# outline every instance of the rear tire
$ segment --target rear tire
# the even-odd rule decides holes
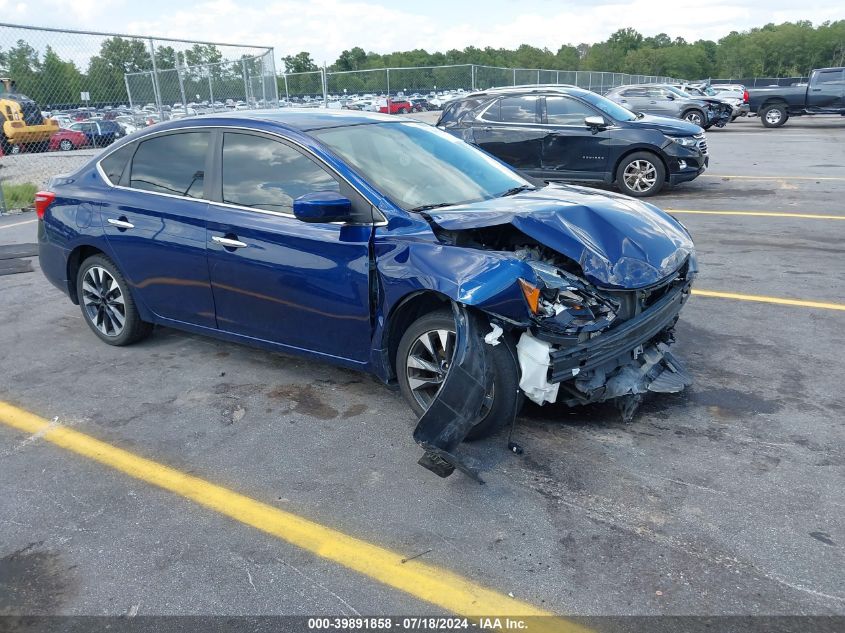
[[[63,139],[59,144],[59,148],[63,151],[70,151],[74,149],[74,147],[73,142],[67,139]]]
[[[519,371],[510,348],[503,337],[498,346],[484,345],[488,363],[492,363],[493,381],[482,416],[466,436],[467,441],[485,438],[495,433],[504,425],[511,422],[521,403],[521,395],[518,389]],[[425,346],[421,347],[420,339],[428,333],[447,332],[454,336],[456,328],[454,318],[448,310],[437,310],[421,317],[409,326],[399,342],[395,364],[400,391],[406,401],[419,418],[427,410],[426,399],[436,397],[439,387],[434,388],[432,394],[419,393],[420,388],[412,389],[410,379],[418,369],[409,366],[409,358],[421,352],[427,357],[422,360],[430,362],[450,362],[452,350],[448,350],[449,359],[442,353],[448,345],[442,350],[435,346],[435,355],[431,356]],[[434,376],[433,372],[421,371],[420,377]],[[440,379],[442,381],[448,373],[448,366]]]
[[[656,155],[650,152],[636,152],[623,158],[616,171],[616,185],[622,193],[636,197],[645,197],[654,195],[661,191],[666,182],[666,171],[662,160]]]
[[[132,344],[148,336],[152,330],[152,324],[142,321],[129,289],[129,285],[115,264],[105,255],[94,255],[83,261],[78,272],[76,282],[77,296],[84,320],[99,339],[110,345],[123,346]]]
[[[788,113],[784,105],[778,104],[773,104],[765,107],[760,113],[760,118],[764,127],[771,128],[776,128],[785,124],[789,117]]]

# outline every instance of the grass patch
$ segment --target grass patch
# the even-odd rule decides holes
[[[2,184],[2,190],[6,205],[6,210],[18,209],[32,207],[34,203],[35,194],[39,189],[34,183],[22,183],[20,184]]]

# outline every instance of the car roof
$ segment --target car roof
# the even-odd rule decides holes
[[[360,111],[311,108],[286,108],[282,110],[264,110],[242,111],[234,113],[221,113],[214,118],[241,121],[261,121],[279,124],[295,130],[306,132],[312,130],[337,127],[393,121],[397,120],[396,116]]]
[[[497,96],[508,94],[529,94],[555,92],[563,94],[582,95],[591,93],[591,91],[567,84],[541,84],[537,85],[524,85],[496,87],[485,90],[464,94],[461,98],[466,98],[488,96],[492,95]]]

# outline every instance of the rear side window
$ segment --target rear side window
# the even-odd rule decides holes
[[[446,106],[438,124],[443,124],[458,121],[470,112],[479,106],[483,102],[479,99],[472,98],[457,101]]]
[[[630,88],[621,92],[619,96],[626,97],[646,97],[646,90],[643,88]]]
[[[288,213],[293,212],[293,200],[305,194],[322,191],[340,191],[339,182],[320,166],[297,150],[281,142],[264,137],[237,133],[224,133],[222,163],[222,202],[251,208]]]
[[[487,121],[496,122],[500,121],[500,101],[496,99],[484,112],[481,118]]]
[[[537,123],[537,98],[533,96],[525,96],[523,97],[511,97],[502,99],[499,104],[500,112],[500,119],[502,122],[525,123]]]
[[[115,185],[119,184],[124,171],[136,147],[136,143],[131,143],[116,150],[100,161],[100,165],[107,178],[111,184]]]
[[[194,198],[203,197],[205,163],[210,137],[210,132],[187,132],[155,137],[140,143],[132,163],[129,186],[136,189]]]

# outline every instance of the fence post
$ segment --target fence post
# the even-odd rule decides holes
[[[178,62],[176,70],[180,90],[181,100],[187,117],[187,104],[185,92],[183,79],[181,73],[180,67],[179,67]]]
[[[592,71],[589,72],[588,83],[588,89],[591,90],[592,90]]]
[[[539,85],[540,83],[540,71],[538,68],[537,73],[537,77],[536,84]]]
[[[214,101],[212,83],[211,72],[210,68],[207,69],[207,74],[209,93],[209,102],[211,106],[213,112],[217,112],[214,106]]]
[[[471,90],[475,91],[476,89],[476,66],[473,64],[471,64]]]
[[[242,62],[242,75],[244,84],[245,94],[244,99],[247,104],[249,103],[249,89],[247,76],[247,72],[245,60],[241,60]]]
[[[155,56],[155,50],[153,38],[149,38],[149,42],[152,64],[152,73],[154,96],[161,121],[165,120],[164,119],[161,95],[158,79],[158,74]]]
[[[134,109],[133,99],[131,93],[129,86],[128,78],[127,74],[124,74],[124,81],[128,99],[130,109]]]
[[[390,70],[388,67],[386,70],[386,84],[387,88],[386,93],[386,99],[387,115],[391,114],[390,107],[391,100],[390,97]]]
[[[290,102],[288,83],[287,73],[283,73],[284,84],[285,88],[286,102]]]
[[[327,86],[327,70],[326,65],[324,60],[324,65],[321,71],[322,86],[324,106],[326,108],[328,108]]]

